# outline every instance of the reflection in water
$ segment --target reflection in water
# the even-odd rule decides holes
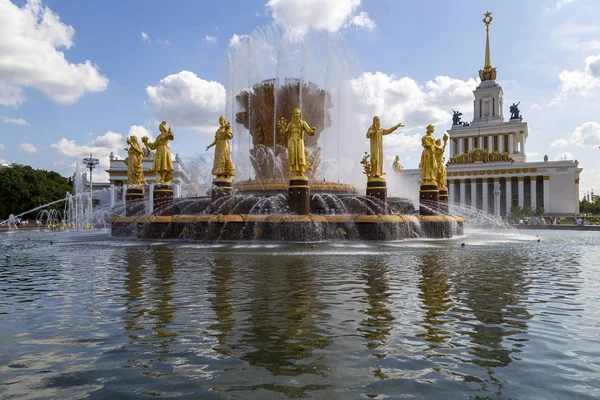
[[[156,322],[153,329],[160,340],[161,353],[166,353],[169,344],[175,340],[177,333],[166,328],[173,322],[176,306],[170,302],[173,298],[173,289],[175,282],[173,279],[173,250],[169,247],[153,247],[151,253],[154,266],[154,278],[156,286],[153,295],[155,301],[155,305],[150,314],[156,318]]]
[[[127,248],[125,252],[126,270],[126,275],[125,280],[127,316],[125,323],[125,329],[129,334],[129,338],[133,340],[139,339],[136,331],[143,329],[138,324],[140,320],[145,314],[147,310],[143,307],[144,305],[143,297],[145,292],[144,287],[144,277],[147,267],[143,261],[139,253],[131,248]]]
[[[429,350],[448,347],[447,341],[453,336],[450,330],[443,326],[448,323],[450,319],[445,315],[452,306],[452,301],[448,293],[451,288],[448,277],[448,273],[446,263],[440,255],[435,254],[426,254],[417,259],[417,268],[420,273],[420,277],[418,285],[420,292],[419,296],[421,299],[426,310],[423,323],[426,332],[415,336],[430,343]]]
[[[250,267],[255,276],[246,278],[254,285],[248,294],[251,302],[247,311],[251,314],[246,322],[250,324],[236,348],[242,348],[247,351],[239,358],[252,365],[266,369],[274,375],[293,376],[297,377],[307,374],[325,375],[326,365],[323,359],[312,352],[317,349],[322,349],[330,345],[322,328],[324,319],[328,316],[322,313],[325,306],[318,297],[320,283],[315,279],[314,270],[308,267],[304,259],[299,257],[287,257],[281,264],[277,263],[266,265],[259,259],[254,259]],[[260,387],[296,396],[305,396],[309,391],[318,389],[322,386],[310,384],[302,387],[281,385],[269,385]],[[253,390],[259,387],[245,388]]]
[[[368,316],[362,321],[358,330],[367,341],[366,345],[369,350],[373,351],[373,355],[380,359],[384,359],[387,355],[385,348],[387,345],[387,339],[390,334],[392,328],[391,323],[394,319],[390,310],[387,306],[388,299],[391,294],[386,275],[387,268],[387,263],[385,259],[374,259],[368,258],[363,268],[362,277],[366,284],[365,292],[366,290],[368,304],[367,309],[360,311]],[[389,377],[384,374],[380,367],[373,371],[374,376],[381,379],[385,379]],[[382,346],[383,350],[377,350]]]
[[[214,263],[212,270],[212,280],[207,288],[208,292],[213,294],[211,302],[215,315],[216,322],[210,325],[208,328],[217,332],[216,337],[219,345],[213,349],[218,353],[225,356],[231,356],[231,350],[227,345],[227,336],[235,326],[234,309],[232,305],[233,297],[231,287],[235,272],[232,260],[228,258],[216,257]]]
[[[132,348],[142,345],[144,349],[150,345],[153,349],[152,354],[168,354],[169,346],[178,334],[168,329],[174,318],[175,306],[172,301],[174,283],[173,276],[173,249],[166,247],[153,247],[150,252],[150,256],[138,248],[125,248],[126,269],[127,273],[125,281],[127,314],[125,320],[125,328],[129,335]],[[145,356],[146,352],[138,351],[138,359],[129,359],[124,368],[138,367],[143,368],[148,368],[147,361],[156,361]],[[152,276],[147,276],[149,271],[152,271]],[[147,375],[152,373],[146,371]]]
[[[478,378],[464,376],[465,381],[479,381],[484,391],[493,391],[486,386],[490,384],[495,387],[495,393],[500,396],[505,384],[495,377],[495,369],[508,366],[513,360],[513,353],[520,353],[526,339],[520,339],[513,336],[527,333],[527,321],[531,316],[522,302],[524,295],[528,289],[529,281],[522,271],[522,266],[527,262],[526,258],[513,255],[509,253],[504,253],[497,259],[490,255],[487,260],[481,260],[476,253],[462,258],[462,263],[458,265],[453,294],[457,304],[457,315],[471,326],[470,332],[460,332],[470,336],[469,352],[472,357],[467,361],[486,369],[490,382],[483,382]],[[475,321],[467,316],[473,314]],[[511,338],[508,343],[504,340]]]

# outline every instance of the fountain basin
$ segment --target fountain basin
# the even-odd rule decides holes
[[[340,214],[332,215],[260,214],[216,214],[212,215],[187,215],[126,217],[118,216],[111,219],[111,232],[113,236],[126,237],[136,237],[140,239],[184,239],[204,241],[273,240],[306,242],[328,240],[398,240],[421,237],[434,238],[447,238],[463,234],[464,217],[446,215],[422,216],[393,214],[389,215]]]

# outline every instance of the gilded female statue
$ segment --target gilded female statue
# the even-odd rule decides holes
[[[278,126],[281,135],[288,135],[288,165],[291,178],[296,177],[304,177],[307,169],[306,153],[304,147],[304,132],[311,136],[315,136],[316,128],[314,127],[310,127],[306,122],[301,119],[301,112],[298,108],[294,110],[294,116],[291,122],[286,127],[286,122],[284,118],[279,121]]]
[[[233,138],[232,130],[229,121],[228,123],[223,115],[219,119],[220,126],[215,133],[215,139],[211,144],[206,147],[206,151],[213,146],[215,146],[214,161],[212,172],[212,174],[220,178],[228,178],[234,175],[234,169],[231,161],[229,140]]]
[[[380,127],[380,119],[378,116],[374,116],[372,125],[368,130],[366,137],[370,139],[370,160],[372,167],[372,177],[378,178],[383,176],[383,136],[392,133],[398,128],[405,126],[401,123],[400,123],[388,129],[384,129]]]
[[[422,139],[422,146],[424,149],[421,156],[421,164],[422,183],[423,185],[430,184],[437,184],[437,179],[438,169],[435,152],[435,140],[433,136],[434,126],[430,124],[427,127],[427,133]]]
[[[167,184],[171,183],[173,176],[174,166],[173,168],[172,157],[168,145],[168,141],[174,139],[174,135],[170,128],[166,129],[166,121],[162,121],[159,127],[160,134],[159,135],[154,142],[149,142],[146,136],[142,137],[142,142],[148,146],[151,150],[156,150],[153,165],[153,167],[148,171],[157,173],[161,179],[156,183]]]
[[[446,169],[444,163],[445,158],[443,156],[447,143],[448,138],[447,133],[444,137],[444,143],[442,147],[440,138],[436,140],[434,149],[436,162],[438,170],[436,176],[436,180],[439,190],[447,190],[446,182],[447,176]]]
[[[137,137],[134,135],[127,138],[126,141],[129,146],[130,147],[125,149],[129,156],[125,159],[125,163],[127,166],[127,184],[133,184],[137,185],[146,183],[143,172],[143,167],[142,165],[144,152],[139,143]]]

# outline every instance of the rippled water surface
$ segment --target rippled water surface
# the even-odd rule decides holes
[[[114,240],[106,232],[86,233],[14,232],[0,233],[0,398],[8,398],[200,398],[307,398],[330,399],[374,398],[459,399],[583,399],[600,397],[600,232],[500,232],[467,230],[466,236],[444,241],[425,240],[384,243],[325,243],[315,244],[154,242]]]

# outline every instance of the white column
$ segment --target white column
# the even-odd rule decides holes
[[[536,176],[531,176],[530,179],[530,183],[531,197],[530,195],[532,209],[535,209],[537,206],[537,199],[536,186],[537,188],[536,181],[537,181]]]
[[[462,138],[458,138],[458,153],[463,153],[464,151],[464,139]]]
[[[548,176],[544,176],[543,179],[544,179],[543,184],[543,197],[544,201],[543,205],[545,212],[545,213],[549,213],[551,209],[550,190],[550,177]]]
[[[450,180],[448,185],[449,193],[449,203],[451,204],[455,203],[455,182],[454,180]]]
[[[483,178],[482,181],[482,210],[487,213],[488,211],[488,206],[489,202],[488,195],[488,178]]]
[[[477,208],[477,184],[476,179],[472,179],[470,180],[471,182],[471,207]]]
[[[513,154],[514,152],[514,135],[513,133],[509,133],[508,136],[508,150],[509,154]]]
[[[505,188],[506,200],[506,215],[509,215],[511,210],[512,202],[512,179],[507,177],[506,182]]]
[[[494,151],[493,144],[493,139],[494,139],[493,135],[489,135],[487,139],[488,139],[488,151],[490,152]]]
[[[115,186],[114,184],[110,184],[110,204],[111,210],[114,206],[116,197],[116,191]]]
[[[518,177],[518,206],[523,207],[524,205],[524,178],[522,177]]]
[[[468,150],[472,150],[473,148],[473,137],[469,137],[468,140]]]
[[[451,157],[455,155],[455,143],[453,139],[451,137],[449,140],[450,148],[450,152],[449,156]]]
[[[466,188],[465,181],[464,179],[460,179],[459,182],[459,192],[460,190],[459,197],[459,203],[463,205],[466,204]]]
[[[521,154],[525,154],[525,143],[524,139],[525,135],[524,133],[519,133],[520,145],[520,152]]]
[[[480,136],[478,138],[478,147],[479,149],[483,149],[484,147],[484,137]]]
[[[504,152],[503,146],[504,142],[504,136],[501,134],[499,134],[498,137],[498,146],[497,151],[502,152]]]

